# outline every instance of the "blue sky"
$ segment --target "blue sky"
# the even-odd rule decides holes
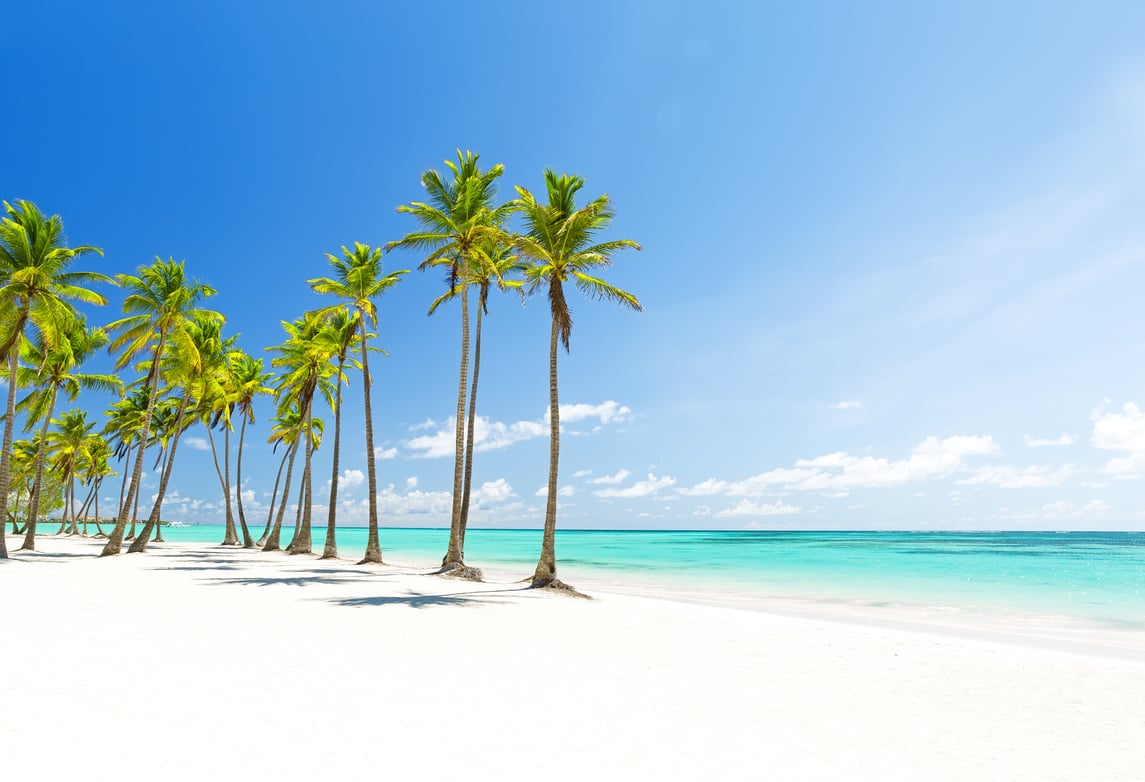
[[[252,354],[283,339],[280,324],[319,304],[304,280],[327,273],[323,254],[355,241],[381,245],[415,227],[395,206],[422,197],[418,175],[463,148],[506,166],[501,195],[519,184],[540,192],[546,166],[585,176],[587,196],[608,192],[617,210],[613,237],[637,239],[645,249],[619,255],[608,279],[640,296],[643,315],[582,299],[573,301],[572,353],[562,356],[561,526],[636,528],[1145,528],[1145,335],[1145,50],[1139,41],[1145,10],[1139,3],[708,3],[643,2],[531,3],[83,3],[0,3],[0,63],[8,77],[0,198],[26,198],[63,217],[71,241],[105,248],[92,265],[112,274],[172,256],[220,291],[213,303]],[[380,342],[391,354],[376,367],[375,418],[383,524],[447,526],[452,463],[447,446],[457,385],[458,312],[424,313],[444,284],[437,274],[413,272],[380,302]],[[548,319],[545,300],[493,300],[483,354],[475,526],[531,527],[543,520]],[[199,429],[181,447],[166,517],[217,521],[221,492]],[[347,391],[343,524],[363,522],[365,455],[356,379]],[[272,407],[266,401],[251,432],[243,490],[256,519],[272,487],[277,460],[265,444]],[[118,316],[119,296],[113,290],[95,322]],[[419,258],[394,252],[387,269],[415,268]],[[328,477],[328,446],[317,455],[316,475]]]

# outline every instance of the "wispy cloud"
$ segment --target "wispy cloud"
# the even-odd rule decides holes
[[[975,469],[969,477],[958,481],[959,485],[982,486],[993,486],[1001,488],[1042,488],[1061,484],[1074,473],[1074,468],[1069,465],[1058,468],[1036,465],[1020,468],[1002,465],[992,465]]]
[[[193,436],[191,437],[182,438],[181,442],[191,449],[201,451],[210,451],[210,445],[207,439],[202,437]]]
[[[613,475],[604,475],[588,481],[591,484],[597,484],[614,485],[622,483],[630,474],[627,469],[621,469]]]
[[[841,410],[853,410],[863,408],[863,402],[860,400],[844,400],[830,404],[830,409]]]
[[[751,517],[792,514],[800,512],[801,507],[790,505],[782,501],[769,504],[765,503],[755,503],[743,498],[736,506],[717,512],[715,516],[724,518],[735,517]]]
[[[636,498],[653,496],[663,489],[670,487],[676,483],[676,478],[665,476],[658,478],[650,472],[646,480],[638,481],[631,486],[623,488],[610,488],[593,491],[594,496],[605,498]]]
[[[1075,442],[1074,437],[1068,434],[1062,434],[1056,438],[1036,438],[1026,434],[1024,438],[1026,446],[1031,448],[1060,447],[1072,445]]]

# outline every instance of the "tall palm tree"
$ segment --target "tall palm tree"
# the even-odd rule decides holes
[[[512,245],[499,236],[491,236],[486,241],[484,251],[485,263],[473,270],[470,283],[478,289],[478,302],[473,344],[473,370],[469,390],[464,455],[463,486],[459,518],[457,526],[457,547],[463,561],[471,493],[475,436],[476,407],[481,357],[483,316],[488,314],[488,300],[491,287],[495,284],[503,291],[512,289],[522,293],[523,281],[509,276],[513,273],[523,271],[524,265],[515,253]],[[458,297],[461,288],[459,280],[454,279],[450,288],[432,303],[428,314],[432,315],[444,303]]]
[[[321,392],[333,408],[331,375],[333,370],[329,362],[337,349],[334,340],[323,335],[328,328],[325,317],[319,312],[309,312],[297,321],[283,324],[289,336],[281,345],[269,349],[280,353],[272,361],[272,366],[283,368],[285,373],[279,378],[275,393],[280,404],[287,402],[301,410],[305,429],[310,427],[313,417],[313,401],[316,393]],[[313,438],[307,438],[300,496],[301,523],[296,530],[294,538],[287,548],[289,553],[311,553],[311,469],[314,446]]]
[[[29,326],[43,341],[48,348],[55,348],[74,323],[77,315],[71,301],[103,305],[107,299],[83,286],[96,282],[113,282],[107,276],[99,273],[69,270],[74,259],[91,252],[102,254],[102,250],[92,246],[67,247],[64,235],[62,219],[57,215],[45,217],[33,203],[20,199],[14,205],[4,202],[5,216],[0,222],[0,323],[4,326],[0,341],[0,361],[7,361],[8,392],[2,445],[0,449],[0,520],[6,519],[10,480],[11,450],[15,420],[15,399],[17,384],[18,346]],[[0,560],[8,557],[4,536],[0,534]]]
[[[450,538],[442,564],[443,570],[457,570],[459,575],[480,576],[476,571],[467,571],[464,564],[460,530],[465,432],[465,407],[470,343],[468,293],[470,279],[473,271],[489,264],[485,251],[489,239],[501,236],[506,219],[515,207],[513,203],[495,206],[496,182],[505,169],[499,163],[486,172],[481,171],[478,163],[479,155],[458,150],[456,163],[449,161],[444,162],[453,174],[448,182],[437,170],[430,169],[423,173],[421,182],[428,195],[428,202],[414,202],[398,207],[399,212],[412,214],[421,225],[421,229],[386,245],[386,251],[401,247],[429,253],[419,265],[420,269],[444,266],[448,269],[451,289],[457,284],[461,300],[461,352],[455,427],[455,458]]]
[[[129,292],[122,305],[128,316],[105,326],[110,333],[119,333],[109,348],[120,353],[115,368],[126,366],[137,354],[149,351],[151,360],[147,383],[149,391],[148,404],[141,423],[140,442],[127,494],[119,512],[115,526],[101,554],[106,556],[120,553],[125,527],[142,478],[144,452],[159,384],[161,361],[172,333],[181,328],[197,312],[222,321],[222,315],[199,308],[199,303],[216,292],[210,286],[186,277],[183,261],[165,260],[158,258],[150,266],[140,267],[138,276],[122,274],[117,276],[118,283]]]
[[[558,341],[568,352],[572,321],[563,285],[570,282],[590,298],[608,300],[639,312],[643,309],[635,296],[589,273],[611,264],[613,252],[626,248],[641,249],[635,241],[621,239],[599,242],[598,235],[610,225],[613,215],[608,196],[602,195],[584,207],[577,209],[574,198],[585,182],[583,178],[546,170],[547,204],[539,203],[526,188],[516,187],[525,231],[516,241],[520,253],[531,262],[524,272],[530,293],[544,288],[549,300],[552,319],[550,339],[550,458],[545,519],[541,554],[532,581],[533,587],[564,586],[556,579],[555,536],[559,452]]]
[[[363,382],[369,517],[368,537],[365,553],[359,564],[372,563],[379,564],[383,561],[378,532],[377,492],[371,396],[372,383],[367,356],[368,337],[367,326],[377,329],[377,309],[373,300],[395,285],[408,270],[402,270],[384,274],[380,249],[356,242],[352,251],[343,246],[341,257],[328,253],[327,258],[334,271],[334,277],[307,280],[312,289],[319,293],[330,294],[347,301],[359,314],[360,351]]]
[[[255,422],[253,404],[255,396],[272,393],[272,389],[267,385],[273,377],[272,373],[264,371],[262,359],[256,359],[243,351],[235,351],[228,356],[227,371],[227,382],[233,402],[235,411],[241,419],[236,465],[236,504],[238,515],[244,538],[244,548],[251,548],[255,545],[246,522],[242,498],[242,462],[244,450],[246,424]]]
[[[285,445],[283,457],[280,462],[268,511],[266,524],[263,533],[255,545],[261,548],[266,545],[271,534],[274,521],[279,489],[283,471],[293,451],[294,438],[299,431],[299,415],[296,409],[290,406],[284,409],[280,407],[277,416],[271,419],[272,429],[267,442],[272,444],[272,452],[276,452],[279,445]]]
[[[337,363],[334,378],[336,389],[333,409],[335,420],[334,440],[332,450],[332,472],[328,506],[327,530],[322,559],[337,559],[336,525],[340,456],[340,444],[342,397],[342,383],[346,381],[344,369],[347,361],[360,369],[360,363],[347,356],[349,352],[361,339],[358,333],[359,313],[344,307],[338,307],[328,312],[326,322],[319,336],[329,343],[329,348]]]
[[[115,375],[75,372],[76,368],[107,343],[108,337],[105,331],[86,327],[81,319],[54,350],[48,349],[42,339],[35,342],[24,340],[24,365],[18,369],[18,381],[22,386],[38,385],[15,407],[25,414],[26,431],[42,420],[39,452],[36,457],[33,490],[29,500],[28,521],[22,550],[34,550],[36,529],[40,500],[38,488],[42,483],[49,424],[53,416],[59,392],[63,391],[68,400],[74,402],[82,389],[104,391],[122,394],[124,383]]]

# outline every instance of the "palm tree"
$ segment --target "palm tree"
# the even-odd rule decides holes
[[[607,195],[602,195],[581,209],[576,208],[575,196],[584,184],[583,178],[545,170],[548,204],[540,204],[527,189],[516,187],[526,231],[515,241],[519,250],[531,263],[525,271],[529,291],[534,292],[544,287],[549,298],[552,321],[550,340],[550,458],[545,519],[541,555],[532,580],[532,587],[564,587],[556,578],[555,535],[559,449],[559,414],[557,370],[558,340],[568,352],[572,325],[571,314],[564,294],[564,285],[567,281],[591,298],[605,299],[639,312],[642,308],[636,297],[589,273],[610,264],[613,252],[626,248],[641,249],[636,242],[629,240],[597,241],[597,235],[610,225],[613,215]]]
[[[90,252],[103,253],[93,246],[66,247],[62,219],[57,215],[45,217],[33,203],[20,199],[14,206],[4,201],[6,216],[0,222],[0,323],[5,325],[0,346],[0,360],[8,362],[8,391],[3,440],[0,450],[0,520],[6,519],[10,481],[11,451],[15,418],[15,398],[17,385],[18,345],[29,325],[49,349],[55,348],[76,320],[76,313],[70,301],[101,305],[106,303],[106,298],[83,286],[95,282],[112,282],[106,275],[93,272],[68,271],[74,259]],[[8,557],[4,536],[0,534],[0,560]]]
[[[483,316],[488,314],[488,299],[491,286],[495,284],[502,290],[522,291],[523,281],[508,277],[511,273],[522,271],[524,266],[515,253],[512,245],[495,236],[488,239],[483,254],[487,262],[473,271],[471,284],[478,288],[479,295],[473,345],[473,371],[468,397],[464,458],[463,486],[457,537],[457,546],[463,560],[465,538],[471,494],[477,396],[481,356]],[[434,301],[429,309],[430,316],[444,303],[457,297],[461,287],[457,280],[452,280],[453,286]],[[475,569],[465,568],[474,571],[474,576],[480,572]]]
[[[119,334],[110,345],[111,352],[120,351],[115,368],[122,368],[141,352],[150,351],[150,368],[147,381],[149,392],[148,403],[140,428],[140,444],[126,498],[119,511],[116,524],[100,556],[119,554],[127,519],[142,478],[144,450],[143,445],[147,440],[159,383],[161,360],[172,333],[179,329],[197,312],[222,321],[222,315],[199,309],[200,302],[215,293],[213,288],[195,280],[187,280],[183,261],[157,259],[148,267],[140,267],[138,276],[122,274],[117,276],[118,283],[129,291],[122,305],[128,316],[107,325],[107,331]]]
[[[275,394],[280,404],[287,402],[302,412],[304,430],[310,427],[313,417],[313,400],[316,393],[321,392],[333,408],[330,360],[337,350],[334,339],[325,337],[323,333],[328,327],[321,313],[309,312],[293,323],[282,322],[289,338],[283,343],[270,349],[281,354],[272,360],[272,366],[284,368],[285,372],[279,379]],[[314,446],[313,438],[307,438],[300,496],[301,523],[296,529],[294,538],[287,548],[289,553],[311,553],[311,469]]]
[[[372,563],[381,564],[382,557],[378,533],[377,490],[372,415],[371,393],[372,383],[367,357],[368,334],[367,325],[377,328],[377,310],[373,300],[395,285],[408,270],[402,270],[383,274],[380,249],[356,242],[353,251],[343,246],[341,257],[328,253],[327,258],[334,271],[333,278],[315,278],[308,281],[312,289],[319,293],[331,294],[347,301],[359,314],[361,369],[363,377],[369,520],[368,538],[365,553],[359,564]]]
[[[51,451],[53,468],[58,471],[66,487],[66,503],[61,531],[66,530],[71,533],[78,531],[76,523],[75,491],[74,482],[80,466],[86,457],[84,451],[89,436],[95,424],[87,421],[85,410],[74,410],[63,413],[58,419],[51,422],[58,428],[47,435],[47,447]]]
[[[49,425],[53,416],[59,392],[63,391],[68,400],[74,402],[82,389],[122,393],[124,383],[114,375],[82,373],[73,371],[108,342],[108,335],[101,329],[86,328],[81,319],[54,350],[48,350],[42,339],[36,342],[24,341],[23,357],[26,366],[18,369],[18,382],[23,386],[39,385],[17,404],[16,408],[25,414],[25,429],[30,430],[38,421],[43,421],[35,463],[33,490],[29,499],[28,518],[22,550],[34,550],[36,529],[40,500],[39,488],[42,484]]]
[[[443,569],[478,578],[480,573],[467,570],[464,565],[460,530],[465,432],[465,408],[470,341],[468,291],[471,275],[489,262],[485,251],[490,239],[502,236],[504,222],[516,206],[512,203],[495,207],[496,181],[505,170],[499,163],[486,172],[480,171],[477,153],[457,151],[457,163],[445,161],[452,174],[452,180],[448,182],[433,168],[423,173],[421,181],[430,198],[428,202],[414,202],[399,207],[397,211],[412,214],[421,225],[421,229],[386,245],[386,251],[400,247],[429,252],[419,265],[419,269],[444,266],[449,270],[450,289],[458,285],[461,299],[461,353],[455,427],[455,458],[450,538],[442,564]]]
[[[335,430],[332,451],[332,472],[328,506],[327,532],[322,559],[337,559],[336,530],[337,500],[340,463],[340,442],[342,399],[342,384],[346,379],[344,369],[348,359],[352,365],[360,368],[360,363],[348,357],[348,353],[361,338],[358,333],[359,314],[345,307],[338,307],[328,312],[325,325],[318,337],[327,341],[337,364],[334,380],[336,387],[334,406]]]
[[[85,509],[94,501],[94,517],[98,537],[106,536],[101,527],[101,519],[99,513],[99,491],[103,481],[107,476],[116,474],[109,465],[112,450],[106,439],[101,434],[93,433],[89,437],[84,449],[86,458],[82,471],[82,478],[85,483],[91,486],[89,496],[84,505]],[[88,517],[85,513],[85,531]]]
[[[240,523],[244,538],[244,548],[251,548],[255,545],[246,522],[242,499],[242,462],[247,422],[254,423],[253,400],[258,395],[271,393],[272,389],[267,385],[273,376],[271,372],[264,372],[263,361],[241,351],[236,351],[229,354],[227,367],[228,371],[227,383],[230,389],[235,411],[241,419],[236,465],[236,504]]]
[[[310,442],[307,448],[316,448],[321,441],[325,423],[321,419],[310,417],[310,421],[291,404],[285,409],[281,408],[277,420],[283,425],[293,425],[291,432],[280,434],[272,433],[270,441],[274,442],[276,438],[288,445],[286,462],[287,466],[281,501],[279,504],[273,527],[263,547],[264,551],[279,550],[281,529],[287,507],[295,458],[303,438],[308,430]]]

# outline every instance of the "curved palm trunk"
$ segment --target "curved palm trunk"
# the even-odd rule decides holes
[[[212,453],[214,465],[223,490],[225,510],[225,530],[224,539],[221,544],[225,546],[238,545],[239,543],[233,516],[229,493],[229,485],[220,466],[211,428],[209,425],[204,424],[207,431]]]
[[[311,519],[312,515],[312,496],[311,485],[313,446],[314,440],[313,436],[307,436],[303,476],[300,494],[300,501],[301,521],[287,550],[291,554],[307,554],[312,553]],[[313,395],[306,402],[305,432],[310,433],[312,426],[312,413]]]
[[[533,578],[531,587],[544,587],[556,581],[555,535],[557,500],[557,486],[559,455],[559,416],[557,362],[558,348],[558,322],[554,316],[550,344],[550,457],[548,481],[548,492],[541,553]]]
[[[480,365],[483,310],[483,301],[479,301],[474,338],[473,371],[469,400],[465,453],[463,490],[458,529],[458,546],[463,560],[465,538],[471,494],[472,476],[472,467],[474,448],[476,405]]]
[[[8,391],[2,449],[0,453],[0,519],[6,519],[11,473],[11,460],[13,433],[15,414],[15,399],[17,376],[17,365],[18,361],[15,338],[7,353],[9,366]],[[0,533],[0,559],[7,559],[8,555],[6,543],[6,535]],[[23,323],[22,318],[19,325],[21,329]]]
[[[125,501],[119,512],[116,524],[100,556],[116,555],[120,553],[128,515],[136,503],[144,465],[145,445],[150,432],[150,426],[157,393],[159,374],[159,360],[166,342],[166,333],[162,332],[152,357],[151,376],[149,384],[150,391],[147,406],[141,427],[140,442],[129,488]]]
[[[284,449],[284,454],[277,472],[273,491],[265,527],[260,539],[256,542],[256,546],[261,548],[266,542],[271,532],[278,495],[278,491],[283,470],[286,465],[287,460],[291,452],[292,448],[289,446]]]
[[[183,428],[184,416],[190,400],[190,392],[186,390],[181,401],[175,424],[175,428],[167,457],[162,472],[156,500],[147,522],[138,536],[129,549],[129,553],[140,553],[145,551],[152,531],[159,526],[162,505],[170,476],[172,472],[177,447]]]
[[[299,484],[298,495],[296,503],[296,513],[290,541],[286,549],[286,553],[295,553],[290,550],[295,544],[298,538],[299,530],[301,525],[306,489],[309,478],[306,474],[304,467],[302,479]]]
[[[245,515],[242,503],[242,460],[247,416],[243,414],[236,462],[236,502],[238,515],[243,537],[243,548],[254,548],[254,542],[245,519]]]
[[[103,481],[102,477],[96,479],[94,489],[95,493],[94,502],[94,508],[95,518],[94,522],[97,529],[97,537],[106,537],[106,535],[102,529],[101,525],[101,521],[99,513],[99,491]]]
[[[35,550],[36,523],[38,515],[46,452],[47,437],[51,419],[57,397],[57,389],[53,387],[50,398],[49,407],[41,430],[39,445],[37,451],[33,489],[29,499],[28,516],[25,538],[20,550]]]
[[[342,394],[342,388],[341,381],[344,367],[345,357],[339,356],[338,368],[336,376],[337,386],[334,415],[335,419],[335,427],[332,460],[332,472],[331,485],[328,503],[328,513],[326,539],[321,559],[337,559],[336,528],[337,502],[340,460],[340,437]]]
[[[373,563],[378,565],[383,563],[378,531],[377,486],[372,419],[371,390],[372,382],[368,366],[366,320],[364,311],[360,318],[362,367],[364,396],[365,433],[366,437],[369,516],[368,538],[365,553],[359,564]]]
[[[468,378],[469,341],[468,284],[467,265],[463,257],[460,267],[461,304],[462,316],[462,344],[460,364],[455,433],[455,459],[450,537],[446,553],[442,562],[443,569],[463,566],[460,524],[462,501],[463,466],[465,447],[465,402]]]
[[[300,438],[304,435],[300,432],[299,436],[291,446],[289,456],[282,498],[272,531],[263,548],[264,551],[280,550],[280,537],[285,511],[287,507],[294,462],[300,442]]]

